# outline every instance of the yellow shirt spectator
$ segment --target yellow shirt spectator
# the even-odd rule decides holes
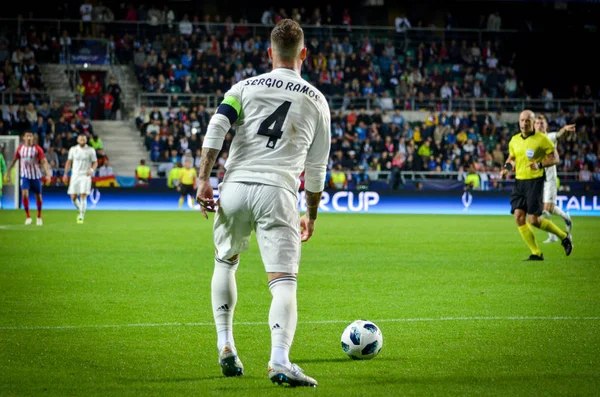
[[[422,141],[422,136],[421,131],[419,127],[415,127],[414,130],[413,134],[413,138],[414,142],[419,143]]]
[[[474,173],[470,173],[466,176],[465,181],[465,185],[469,185],[474,189],[479,189],[480,183],[480,178],[478,174]]]
[[[184,169],[180,166],[176,166],[170,170],[168,177],[168,187],[172,188],[179,185],[180,181],[181,170]]]

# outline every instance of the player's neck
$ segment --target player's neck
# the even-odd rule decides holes
[[[301,70],[301,65],[294,65],[293,63],[287,62],[283,62],[279,61],[277,62],[273,62],[273,70],[280,68],[283,69],[288,69],[294,71],[299,74],[300,74]]]

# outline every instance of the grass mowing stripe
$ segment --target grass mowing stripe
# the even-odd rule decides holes
[[[371,320],[375,323],[414,322],[466,321],[599,321],[600,317],[581,317],[559,316],[529,316],[482,317],[451,317],[429,318],[413,318],[383,319]],[[160,327],[183,326],[195,327],[214,326],[214,323],[202,322],[183,323],[177,322],[170,323],[151,323],[129,324],[98,325],[64,326],[18,326],[6,327],[0,326],[0,330],[57,330],[80,329],[125,328],[148,327]],[[301,322],[301,324],[339,324],[349,323],[353,320],[318,320]],[[267,325],[267,322],[239,322],[233,324],[246,326],[261,325]]]

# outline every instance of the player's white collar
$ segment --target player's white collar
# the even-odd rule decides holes
[[[288,72],[292,72],[295,74],[299,74],[294,68],[285,66],[281,66],[274,68],[274,71],[281,71]]]

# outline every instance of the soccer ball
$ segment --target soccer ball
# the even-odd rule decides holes
[[[347,326],[343,332],[341,339],[341,345],[344,352],[351,358],[357,360],[369,360],[378,355],[383,345],[383,337],[380,329],[373,322],[366,320],[356,320]]]

